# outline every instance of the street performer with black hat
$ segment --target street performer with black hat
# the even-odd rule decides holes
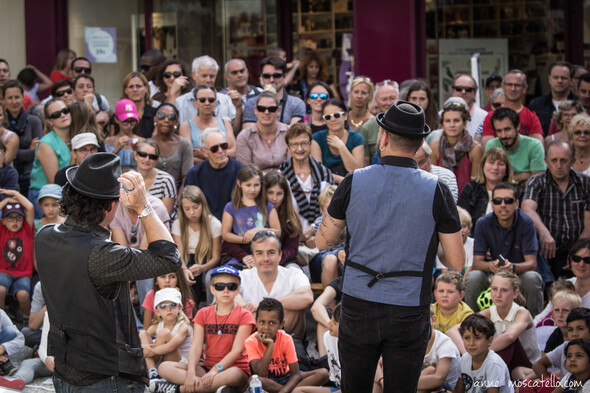
[[[97,153],[87,157],[79,166],[70,168],[66,173],[68,183],[64,186],[60,206],[61,212],[68,217],[63,224],[45,226],[37,235],[35,246],[38,268],[50,323],[48,339],[48,354],[55,357],[54,386],[57,392],[99,391],[110,392],[144,392],[147,381],[147,370],[132,308],[128,281],[155,277],[176,271],[181,267],[180,255],[168,231],[148,203],[143,177],[135,172],[121,173],[119,158],[112,153]],[[147,250],[131,249],[112,242],[106,226],[113,220],[119,202],[138,213],[150,245]]]
[[[316,244],[320,249],[329,248],[341,243],[340,235],[346,225],[347,231],[347,253],[342,283],[342,308],[339,335],[339,349],[342,371],[342,389],[344,393],[371,392],[378,359],[383,355],[383,378],[378,380],[386,392],[415,392],[430,334],[429,313],[432,273],[439,240],[451,269],[459,270],[463,267],[465,256],[460,233],[461,227],[453,197],[447,186],[430,173],[420,170],[413,158],[431,129],[424,123],[424,112],[418,105],[398,100],[387,111],[376,116],[379,127],[377,147],[381,159],[378,164],[356,170],[345,178],[336,191],[316,237]]]

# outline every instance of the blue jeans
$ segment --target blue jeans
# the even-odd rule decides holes
[[[70,384],[56,374],[54,374],[52,378],[56,393],[94,393],[92,392],[100,393],[104,392],[115,393],[124,392],[141,393],[145,393],[145,385],[125,378],[112,376],[113,377],[108,377],[92,385],[86,386],[78,386]]]
[[[342,379],[342,391],[346,393],[371,392],[379,356],[383,356],[383,376],[384,392],[416,392],[418,382],[428,341],[430,336],[429,306],[415,307],[404,307],[370,302],[343,294],[338,345],[341,363]]]
[[[0,344],[3,344],[12,340],[17,336],[18,332],[15,328],[9,326],[5,326],[0,329]]]

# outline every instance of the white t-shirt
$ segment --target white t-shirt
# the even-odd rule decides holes
[[[453,389],[454,389],[460,374],[460,358],[461,356],[457,348],[450,338],[443,333],[435,329],[435,338],[431,350],[424,356],[424,363],[438,364],[439,360],[445,358],[451,358],[451,366],[445,382]]]
[[[493,350],[489,350],[488,354],[481,367],[476,370],[472,370],[472,356],[468,353],[464,353],[460,360],[461,376],[465,389],[465,393],[485,393],[489,387],[499,387],[499,393],[513,393],[514,389],[510,382],[511,379],[508,368],[500,356],[496,354]]]
[[[569,341],[565,341],[553,350],[546,354],[553,367],[558,367],[560,370],[560,375],[564,375],[568,372],[565,366],[566,357],[564,351],[565,351],[565,347]]]
[[[278,265],[278,274],[274,284],[270,292],[267,292],[257,273],[257,268],[247,269],[240,271],[241,282],[240,293],[246,303],[253,302],[251,303],[259,302],[265,297],[270,297],[276,299],[283,297],[297,290],[302,287],[311,287],[309,280],[300,268],[286,268]]]
[[[339,357],[338,346],[338,338],[330,335],[329,331],[324,333],[323,338],[327,354],[327,359],[329,367],[330,379],[337,387],[341,387],[341,369]],[[455,376],[455,381],[457,380],[457,376]]]
[[[579,382],[575,381],[574,377],[573,379],[571,373],[567,373],[560,381],[560,385],[564,391],[568,388],[573,390],[567,390],[570,391],[575,391],[579,393],[590,393],[590,381],[588,381],[581,386],[581,390],[580,387]],[[570,378],[572,378],[572,381],[569,381]],[[579,390],[575,390],[576,388]]]
[[[188,229],[189,237],[189,242],[187,250],[189,254],[194,254],[199,241],[200,231],[195,231],[189,227]],[[221,236],[221,222],[217,218],[210,214],[209,219],[209,225],[212,239],[214,239]],[[181,233],[179,220],[178,219],[173,222],[172,228],[172,234],[180,237]]]
[[[474,238],[468,236],[464,244],[465,256],[465,262],[464,269],[470,268],[473,264],[473,254]],[[444,255],[444,253],[441,245],[439,243],[438,251],[436,259],[436,269],[449,269],[443,265],[438,256],[439,255]]]

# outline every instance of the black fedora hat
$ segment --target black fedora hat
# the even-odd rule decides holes
[[[79,166],[70,168],[66,172],[67,180],[74,189],[83,195],[99,199],[113,199],[119,197],[120,184],[117,180],[121,175],[120,158],[114,154],[110,153],[95,153],[85,158]]]
[[[406,101],[398,100],[385,112],[379,113],[376,118],[379,125],[386,131],[405,137],[417,139],[427,136],[430,132],[430,127],[425,124],[425,117],[423,109],[418,105]]]

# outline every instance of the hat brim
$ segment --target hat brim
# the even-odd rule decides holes
[[[119,188],[115,191],[114,189],[109,193],[106,194],[102,193],[100,194],[89,191],[81,187],[75,180],[75,176],[80,166],[75,166],[70,168],[66,172],[66,177],[70,185],[78,192],[83,195],[99,199],[112,199],[120,197]]]
[[[420,130],[402,125],[396,123],[385,119],[385,112],[377,114],[376,121],[381,127],[388,132],[405,137],[410,138],[417,139],[422,138],[426,136],[431,132],[430,127],[426,124],[424,124],[424,128]]]
[[[56,199],[61,199],[61,195],[59,195],[52,193],[46,193],[48,194],[39,195],[37,199],[37,201],[39,201],[44,198],[49,197]]]

